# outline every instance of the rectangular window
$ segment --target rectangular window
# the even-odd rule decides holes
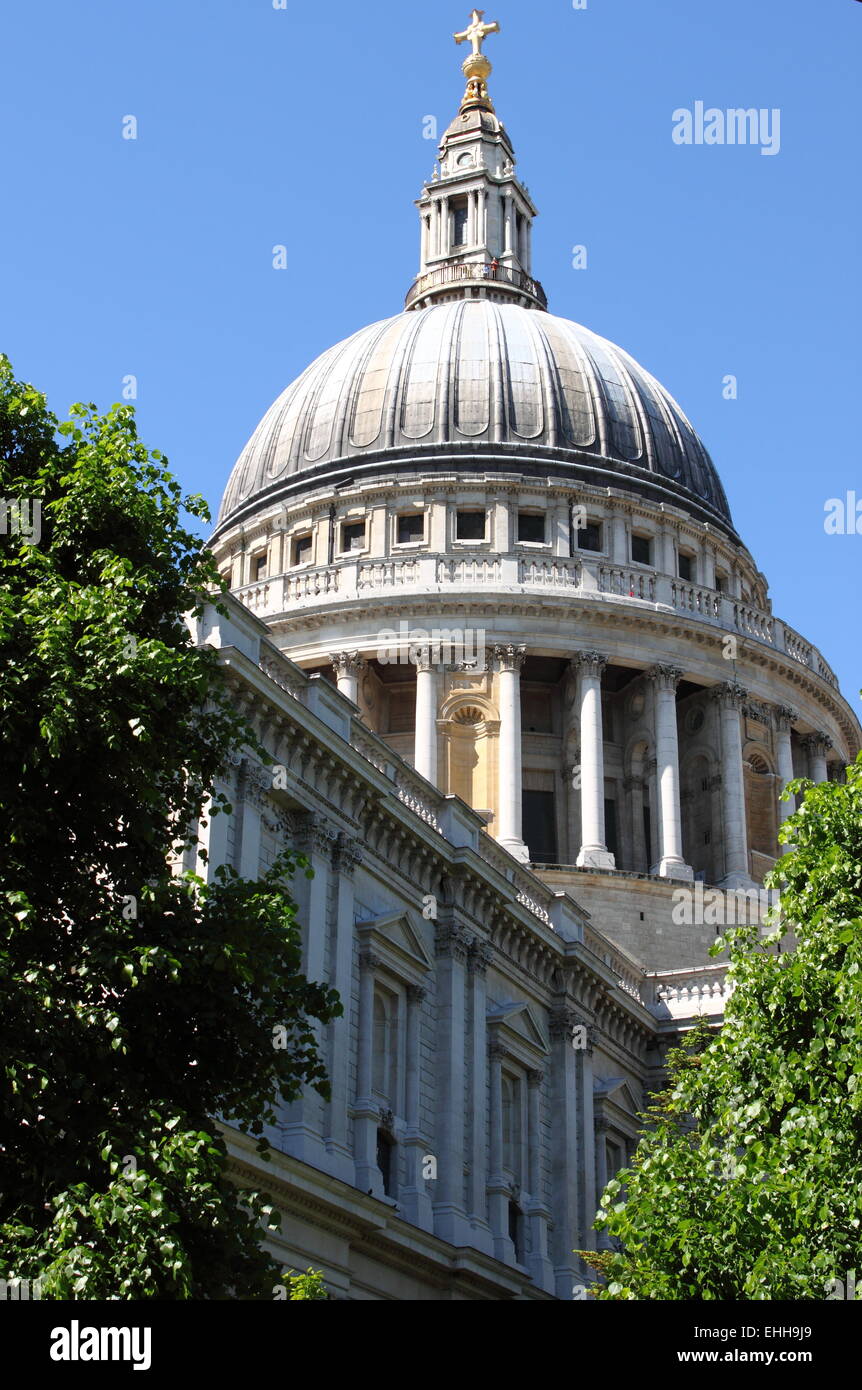
[[[522,793],[522,817],[524,838],[527,844],[531,862],[536,863],[554,864],[558,862],[557,855],[555,797],[553,791],[537,791],[524,789]]]
[[[400,515],[397,519],[397,544],[403,544],[419,542],[424,541],[425,529],[425,519],[423,514]]]
[[[254,557],[252,564],[252,576],[254,581],[260,581],[267,577],[267,556],[264,554]]]
[[[456,540],[484,540],[486,532],[486,515],[484,511],[467,510],[456,513]]]
[[[641,536],[633,535],[631,544],[632,546],[632,561],[636,563],[647,565],[651,564],[651,543],[648,538]]]
[[[726,593],[726,577],[718,572],[715,577],[715,588],[718,593]]]
[[[518,542],[545,543],[545,516],[541,514],[518,512]]]
[[[468,235],[468,207],[465,199],[463,204],[453,206],[453,246],[466,246]]]
[[[310,562],[312,558],[312,553],[313,539],[311,533],[303,536],[295,538],[293,542],[293,552],[292,565],[297,566]]]
[[[679,577],[685,581],[691,582],[693,578],[692,556],[683,554],[679,554],[678,559],[678,569]]]
[[[594,552],[602,552],[602,527],[600,523],[588,523],[584,526],[576,529],[576,543],[579,549]]]
[[[343,553],[365,549],[366,523],[363,521],[354,523],[346,523],[342,525],[341,538],[341,552]]]

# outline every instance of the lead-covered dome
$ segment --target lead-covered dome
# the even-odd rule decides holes
[[[250,516],[259,505],[307,486],[421,467],[448,472],[453,468],[576,476],[606,486],[627,486],[732,528],[726,497],[711,459],[680,407],[658,382],[624,351],[575,322],[514,304],[482,298],[435,304],[369,325],[324,353],[278,398],[260,422],[233,469],[220,509],[219,526]]]

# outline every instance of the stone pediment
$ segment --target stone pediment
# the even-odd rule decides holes
[[[487,1025],[495,1040],[526,1066],[535,1066],[548,1056],[549,1048],[532,1008],[524,1001],[505,1001],[501,1003],[489,1003],[487,1014]]]
[[[379,953],[397,974],[410,981],[421,982],[433,967],[433,960],[422,938],[421,929],[409,910],[404,909],[356,923],[356,929],[364,946]]]

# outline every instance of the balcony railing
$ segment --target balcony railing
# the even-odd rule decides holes
[[[513,267],[492,263],[463,263],[441,266],[418,277],[408,291],[405,301],[405,308],[409,308],[415,301],[434,289],[463,284],[468,282],[487,286],[504,285],[520,291],[536,301],[543,309],[547,309],[547,297],[541,284],[521,270]]]
[[[520,590],[589,601],[677,612],[680,618],[698,620],[717,629],[752,638],[775,651],[782,652],[837,690],[837,677],[817,649],[781,620],[728,594],[660,574],[587,557],[504,555],[488,552],[453,556],[428,553],[380,560],[346,560],[330,566],[311,567],[245,586],[235,595],[259,617],[401,593],[423,596],[449,589],[467,594]]]

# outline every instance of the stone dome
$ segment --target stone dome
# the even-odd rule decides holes
[[[322,354],[278,398],[260,422],[233,469],[220,509],[218,527],[252,518],[259,506],[313,487],[423,467],[564,476],[604,486],[622,487],[687,511],[732,533],[733,527],[725,494],[712,460],[680,407],[659,383],[624,351],[575,322],[511,303],[486,297],[456,299],[405,312],[366,327]]]

